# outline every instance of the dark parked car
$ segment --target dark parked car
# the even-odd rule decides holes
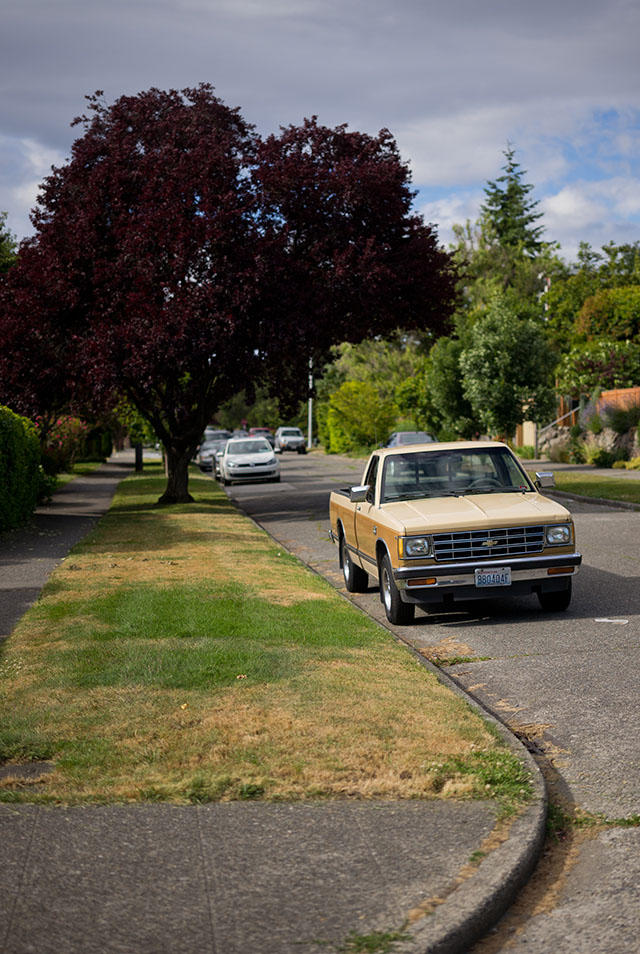
[[[204,442],[199,449],[196,457],[196,461],[199,467],[203,470],[211,470],[215,475],[216,471],[216,456],[218,452],[223,450],[227,442],[227,438],[220,440],[213,440]]]
[[[249,436],[254,437],[262,437],[269,441],[269,442],[273,448],[275,445],[275,439],[273,434],[270,428],[266,427],[250,427],[249,430]]]
[[[432,435],[426,432],[418,431],[398,431],[391,434],[386,442],[380,446],[386,448],[397,447],[397,446],[436,442],[436,438]]]

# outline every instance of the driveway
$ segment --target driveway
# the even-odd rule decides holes
[[[562,498],[573,514],[584,565],[574,583],[574,598],[567,613],[543,614],[535,597],[467,604],[450,613],[418,612],[413,626],[394,628],[386,622],[376,589],[350,598],[420,652],[440,660],[443,667],[464,688],[524,738],[544,763],[555,801],[613,821],[640,815],[640,747],[637,730],[640,709],[637,674],[640,668],[640,513]],[[525,952],[638,952],[638,911],[640,907],[640,828],[621,826],[589,829],[590,838],[574,848],[561,873],[545,883],[554,898],[535,914],[536,906],[502,933],[498,932],[481,950]],[[363,464],[313,453],[305,457],[282,455],[282,484],[230,487],[231,497],[269,533],[344,592],[335,546],[329,540],[328,500],[330,489],[359,482]]]

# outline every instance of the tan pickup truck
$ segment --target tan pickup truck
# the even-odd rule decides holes
[[[346,587],[351,593],[367,590],[370,575],[379,582],[381,599],[390,623],[402,625],[412,622],[416,605],[447,608],[455,602],[511,595],[536,594],[543,610],[560,612],[570,606],[572,579],[583,559],[576,549],[574,527],[570,512],[539,492],[554,485],[553,473],[540,472],[533,483],[507,445],[497,442],[454,442],[425,444],[375,451],[366,464],[361,485],[330,493],[331,538],[337,544]]]

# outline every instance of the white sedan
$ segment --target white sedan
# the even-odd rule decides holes
[[[250,438],[229,439],[220,462],[220,473],[223,484],[228,485],[234,482],[262,480],[273,481],[280,481],[280,468],[272,447],[265,438]]]

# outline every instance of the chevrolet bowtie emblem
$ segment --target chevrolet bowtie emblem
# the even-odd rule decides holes
[[[488,540],[483,541],[482,545],[486,547],[492,547],[492,546],[497,544],[499,541],[491,539],[486,539]]]

